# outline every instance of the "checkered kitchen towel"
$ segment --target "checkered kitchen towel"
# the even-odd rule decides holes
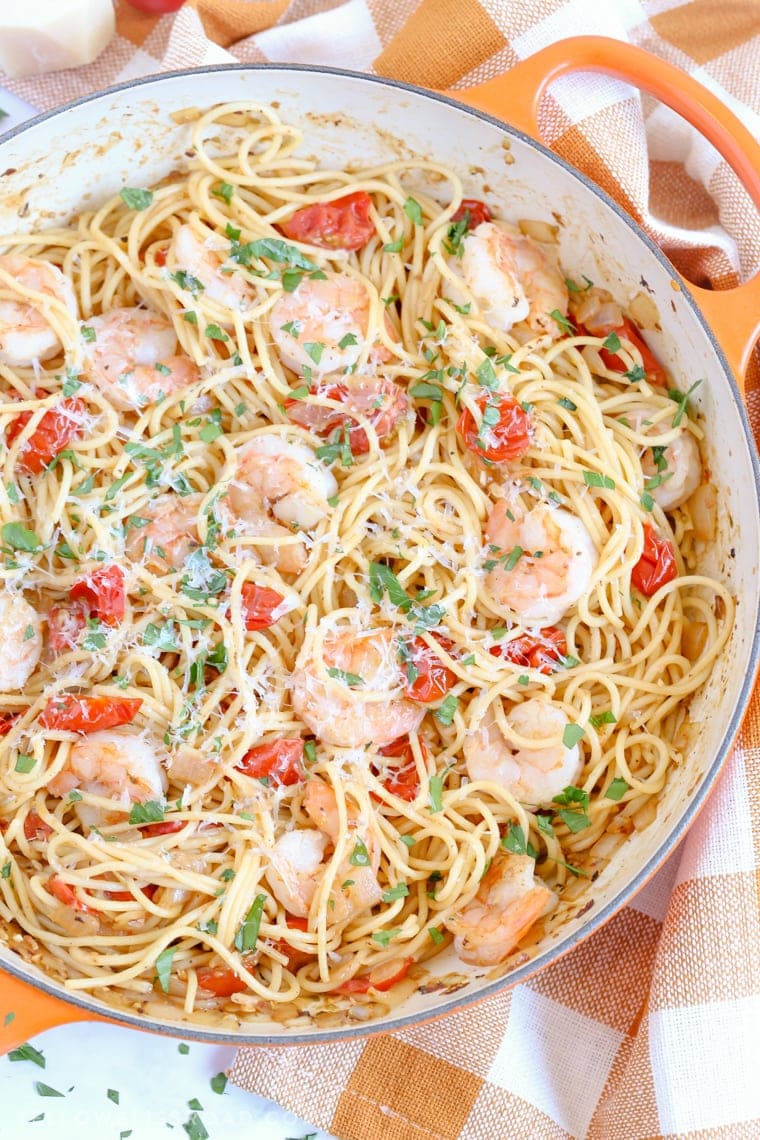
[[[678,851],[636,900],[584,944],[526,984],[446,1019],[370,1039],[294,1049],[245,1049],[237,1055],[231,1078],[347,1140],[579,1140],[641,1140],[658,1137],[698,1140],[760,1138],[760,692],[715,794]],[[89,67],[5,84],[42,109],[115,82],[154,72],[234,59],[249,62],[281,61],[342,66],[442,89],[478,84],[558,39],[586,31],[628,40],[684,68],[720,95],[760,136],[760,0],[531,0],[193,0],[174,17],[144,16],[117,0],[118,35],[104,54]],[[681,271],[698,284],[726,287],[750,275],[760,262],[760,229],[756,213],[715,151],[672,113],[605,76],[575,75],[556,82],[541,111],[543,138],[617,198],[658,241]],[[760,382],[757,373],[748,382],[750,415],[760,437]]]

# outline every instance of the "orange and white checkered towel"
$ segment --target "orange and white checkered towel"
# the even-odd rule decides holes
[[[525,984],[446,1019],[367,1039],[294,1049],[243,1049],[237,1055],[231,1078],[346,1140],[641,1140],[645,1138],[759,1140],[760,1123],[760,691],[720,784],[679,850],[633,902],[584,944]],[[442,89],[478,84],[558,39],[588,31],[630,41],[684,68],[721,97],[760,135],[760,0],[531,0],[193,0],[174,17],[145,16],[117,0],[118,35],[106,52],[88,67],[20,81],[0,81],[41,109],[130,77],[225,60],[294,62],[342,66]],[[573,75],[555,82],[540,114],[544,139],[620,201],[659,243],[686,277],[703,286],[730,287],[760,265],[758,215],[717,153],[673,113],[605,75]],[[756,435],[760,439],[760,369],[748,381],[748,404]]]

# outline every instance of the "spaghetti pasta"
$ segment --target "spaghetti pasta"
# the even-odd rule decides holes
[[[131,187],[61,229],[7,237],[0,261],[0,414],[3,430],[0,704],[0,924],[12,945],[74,991],[87,991],[110,1004],[198,1022],[228,1018],[324,1021],[377,1016],[425,982],[433,958],[451,941],[462,962],[507,970],[591,883],[633,829],[645,826],[688,742],[689,701],[705,682],[731,631],[733,603],[726,586],[699,571],[709,529],[698,422],[616,300],[560,263],[536,223],[509,224],[463,196],[456,173],[432,162],[394,162],[367,170],[323,170],[300,156],[301,134],[265,106],[228,103],[194,116],[188,165],[151,189]]]

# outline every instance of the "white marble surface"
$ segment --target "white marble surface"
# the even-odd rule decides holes
[[[327,1135],[268,1101],[228,1084],[221,1096],[212,1090],[209,1079],[232,1064],[235,1049],[188,1042],[188,1053],[180,1053],[181,1038],[171,1039],[108,1025],[81,1023],[51,1029],[30,1042],[45,1055],[44,1070],[29,1061],[12,1062],[8,1057],[0,1058],[0,1136],[5,1140],[119,1140],[120,1133],[132,1129],[129,1140],[188,1140],[187,1124],[193,1111],[188,1102],[196,1099],[203,1107],[197,1113],[210,1139],[301,1140],[307,1136],[317,1140],[330,1140]],[[8,113],[0,122],[0,135],[24,121],[35,111],[0,86],[0,108]],[[64,1097],[41,1096],[35,1087],[38,1081],[63,1093]],[[108,1089],[118,1093],[118,1104],[108,1097]]]

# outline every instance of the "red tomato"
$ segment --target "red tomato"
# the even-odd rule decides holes
[[[386,766],[382,780],[383,785],[388,792],[408,802],[412,802],[418,795],[420,788],[419,779],[411,744],[407,735],[377,750],[382,756],[401,761],[398,765]],[[424,743],[420,741],[423,760],[427,761],[427,752]]]
[[[366,975],[358,975],[341,984],[334,992],[344,994],[359,993],[363,994],[368,992],[370,988],[380,992],[386,992],[405,977],[414,961],[413,957],[404,960],[393,959],[383,964]]]
[[[491,647],[490,654],[507,660],[519,666],[533,668],[544,674],[552,673],[559,658],[567,654],[567,645],[564,631],[558,627],[550,626],[541,629],[539,635],[535,636],[525,634],[506,642]]]
[[[53,829],[42,819],[36,811],[32,810],[27,815],[24,821],[23,830],[26,839],[30,841],[39,840],[47,840],[52,832]]]
[[[74,910],[89,914],[96,913],[93,909],[79,899],[71,886],[58,876],[54,874],[50,876],[47,882],[47,889],[54,897],[67,906]]]
[[[44,470],[56,455],[66,448],[70,441],[82,433],[81,417],[86,409],[86,405],[80,398],[64,399],[60,405],[45,412],[31,436],[23,446],[19,458],[19,466],[31,474],[38,474]],[[9,426],[6,435],[6,442],[9,447],[33,416],[31,411],[22,412]]]
[[[668,380],[666,371],[656,355],[647,344],[638,328],[629,318],[624,316],[621,324],[613,325],[611,323],[595,326],[593,332],[583,326],[578,326],[578,332],[595,336],[606,336],[615,331],[621,339],[628,339],[641,353],[643,367],[650,384],[666,387]],[[618,354],[603,348],[600,351],[600,357],[607,368],[611,371],[623,373],[629,369]]]
[[[395,431],[399,421],[407,412],[409,405],[405,394],[400,387],[390,380],[370,381],[365,384],[361,381],[351,389],[343,382],[323,382],[311,387],[311,394],[349,406],[352,411],[362,414],[370,421],[381,443]],[[330,437],[337,429],[343,442],[347,430],[350,450],[354,456],[366,454],[371,446],[366,430],[357,424],[353,416],[341,410],[312,405],[290,397],[283,405],[291,421],[307,428],[323,437]]]
[[[40,725],[49,729],[89,733],[130,723],[136,715],[142,703],[142,699],[116,698],[101,696],[89,697],[70,694],[61,694],[49,699],[39,719]]]
[[[287,941],[281,939],[275,944],[277,949],[288,958],[288,965],[291,970],[297,969],[313,959],[314,955],[291,946]],[[308,918],[286,914],[286,923],[289,928],[302,931],[308,931]]]
[[[71,650],[78,644],[81,633],[86,629],[89,610],[85,603],[79,602],[72,605],[58,605],[51,607],[48,616],[48,643],[53,653],[58,654]]]
[[[511,460],[522,456],[531,447],[531,421],[529,416],[510,395],[501,395],[484,390],[476,397],[476,403],[483,413],[488,408],[498,409],[498,422],[481,430],[468,408],[462,412],[457,423],[457,430],[463,438],[468,449],[482,458],[498,462]]]
[[[359,191],[329,202],[313,204],[298,210],[287,220],[281,223],[279,227],[285,236],[291,239],[329,249],[337,248],[354,251],[363,248],[375,233],[374,224],[370,217],[371,199],[367,192]]]
[[[102,893],[109,899],[121,901],[135,901],[136,897],[135,893],[131,891],[110,891],[106,890]],[[158,889],[158,884],[148,884],[141,888],[144,895],[151,899],[153,898]]]
[[[247,987],[245,982],[228,966],[220,966],[218,967],[202,967],[197,972],[198,983],[199,987],[212,993],[219,997],[227,997],[233,994],[244,991]],[[244,965],[249,969],[252,963],[244,959]]]
[[[677,578],[677,570],[674,545],[657,533],[649,524],[644,524],[644,544],[641,558],[631,572],[631,584],[648,598],[664,585]]]
[[[267,628],[274,624],[278,619],[273,617],[273,612],[285,601],[282,595],[270,588],[247,582],[242,586],[242,608],[246,630],[255,631]]]
[[[156,266],[163,267],[166,265],[168,253],[168,247],[166,248],[161,248],[157,250],[154,258]]]
[[[303,780],[305,776],[303,765],[304,742],[300,739],[280,739],[254,747],[245,755],[237,767],[238,771],[255,778],[271,780],[273,786],[293,785]]]
[[[124,572],[117,564],[97,568],[73,584],[70,590],[70,596],[73,601],[82,601],[88,604],[90,616],[109,626],[118,625],[124,617],[125,609],[125,599]]]
[[[7,714],[0,717],[0,737],[7,735],[11,730],[21,714]]]
[[[157,14],[171,13],[177,11],[183,4],[185,0],[126,0],[132,7],[146,13]]]
[[[458,222],[464,219],[469,213],[468,224],[468,230],[477,228],[482,222],[490,222],[492,218],[491,212],[488,206],[480,200],[464,198],[458,209],[452,217],[452,222]]]
[[[443,698],[456,681],[456,676],[440,659],[421,637],[415,637],[410,644],[410,663],[418,671],[414,682],[407,681],[405,693],[408,698],[423,703],[433,702]],[[453,642],[446,638],[434,638],[449,655],[455,646]]]
[[[152,837],[176,833],[182,830],[186,825],[186,821],[171,821],[170,820],[150,824],[140,825],[139,829],[144,837]]]

